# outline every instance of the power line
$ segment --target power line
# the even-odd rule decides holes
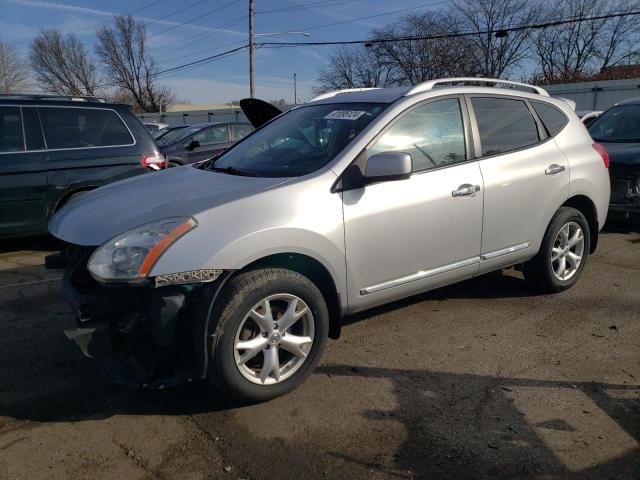
[[[267,14],[283,12],[286,13],[292,11],[321,7],[334,6],[339,6],[348,4],[361,2],[363,0],[343,0],[339,1],[333,0],[326,0],[324,1],[302,5],[292,6],[279,8],[268,10],[260,10],[255,12],[255,14]]]
[[[164,16],[157,19],[153,19],[145,24],[145,26],[147,26],[153,24],[171,17],[183,12],[196,6],[208,0],[198,0],[182,8],[172,12]]]
[[[149,36],[148,38],[151,38],[183,26],[190,24],[195,21],[205,17],[228,7],[239,2],[241,0],[234,0],[230,2],[209,11],[202,13],[195,17],[191,19],[184,22],[180,22],[179,24],[160,31]]]

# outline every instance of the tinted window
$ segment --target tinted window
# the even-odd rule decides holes
[[[48,149],[73,148],[126,145],[132,144],[133,140],[123,122],[115,112],[110,110],[77,108],[48,108],[40,107],[39,112]]]
[[[636,104],[627,104],[615,106],[606,111],[591,124],[588,129],[593,139],[597,141],[608,142],[640,142],[640,105]]]
[[[245,124],[240,124],[238,125],[232,125],[234,140],[237,141],[243,138],[250,133],[253,129],[251,125]]]
[[[412,158],[414,171],[424,170],[460,162],[466,160],[463,120],[458,99],[446,99],[428,103],[412,110],[397,121],[369,150],[369,156],[376,153],[392,151],[402,151],[410,154]]]
[[[551,136],[554,136],[560,132],[568,122],[568,118],[558,109],[551,105],[546,103],[533,101],[532,104],[535,110],[544,124],[547,130]]]
[[[27,150],[40,150],[45,148],[39,119],[37,109],[34,107],[23,107],[22,110]]]
[[[0,152],[11,152],[22,151],[25,149],[22,125],[22,121],[19,107],[0,107]]]
[[[200,146],[203,146],[229,142],[229,138],[228,129],[227,125],[223,125],[205,129],[193,135],[192,140],[199,142]]]
[[[497,98],[472,98],[472,103],[479,130],[483,155],[493,155],[525,147],[537,143],[539,139],[536,124],[525,103],[520,100]]]
[[[336,103],[304,106],[288,111],[252,134],[246,139],[225,152],[210,168],[240,174],[273,177],[290,177],[303,175],[318,170],[337,156],[387,105],[383,104],[355,103]]]

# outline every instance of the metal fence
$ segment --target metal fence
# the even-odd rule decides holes
[[[640,79],[627,79],[623,80],[618,80],[600,81],[555,85],[546,86],[544,87],[552,96],[568,98],[575,101],[577,105],[575,110],[604,110],[621,101],[631,98],[640,96]]]
[[[180,112],[150,113],[137,114],[138,118],[143,122],[155,122],[166,123],[171,126],[186,125],[191,125],[200,123],[221,122],[248,122],[247,118],[240,109],[220,109],[218,110],[199,110]]]

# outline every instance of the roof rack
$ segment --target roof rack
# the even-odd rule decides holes
[[[356,92],[380,89],[377,87],[364,87],[360,88],[352,88],[337,90],[332,91],[321,94],[311,99],[309,102],[320,100],[333,97],[337,95],[345,93]]]
[[[426,91],[432,90],[442,84],[454,83],[479,84],[494,84],[490,86],[498,84],[514,87],[526,88],[534,93],[545,96],[549,96],[547,91],[540,87],[524,83],[498,79],[471,77],[457,77],[453,78],[445,78],[432,80],[418,84],[405,93],[406,96]]]
[[[0,99],[6,100],[8,99],[23,100],[27,100],[64,101],[91,102],[100,102],[104,104],[105,100],[94,96],[86,96],[64,95],[52,95],[30,94],[0,94]]]

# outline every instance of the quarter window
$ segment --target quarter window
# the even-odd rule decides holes
[[[532,101],[532,104],[536,112],[544,124],[550,136],[555,136],[561,131],[568,122],[568,118],[557,108],[547,103]]]
[[[133,143],[131,136],[123,122],[113,110],[74,108],[38,108],[48,149],[81,148],[107,146],[129,145]]]
[[[229,143],[229,138],[228,129],[227,125],[220,126],[209,128],[197,133],[193,137],[193,141],[197,141],[202,146],[224,143]]]
[[[20,107],[0,107],[0,152],[11,152],[24,151],[25,148]]]
[[[414,171],[426,170],[453,164],[464,161],[466,157],[463,120],[458,99],[450,98],[431,102],[415,108],[398,120],[388,131],[383,134],[369,150],[369,156],[380,152],[399,151],[409,153],[412,158]]]
[[[471,99],[479,131],[483,155],[494,155],[514,150],[535,144],[539,141],[539,137],[536,123],[524,101],[504,98],[477,97]]]

